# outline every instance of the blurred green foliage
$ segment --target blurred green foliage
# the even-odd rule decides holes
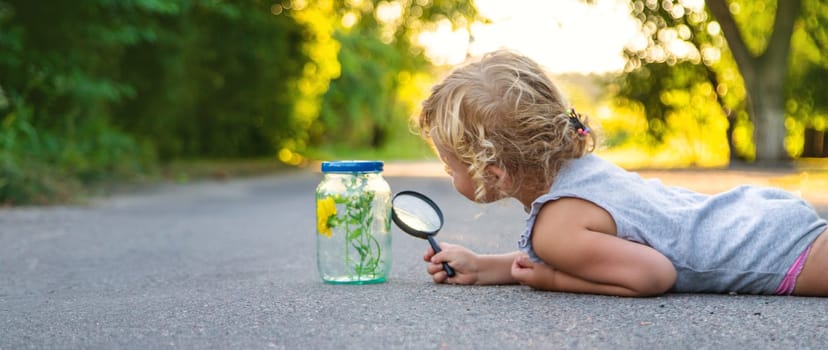
[[[99,181],[158,172],[159,165],[191,160],[271,158],[292,165],[304,164],[311,157],[337,158],[343,156],[385,157],[390,154],[418,157],[429,150],[408,128],[409,118],[431,84],[434,72],[416,38],[447,23],[460,30],[482,21],[470,0],[40,0],[0,0],[0,204],[45,203],[69,199],[76,191]],[[613,86],[622,98],[615,110],[644,113],[649,145],[669,144],[692,164],[710,163],[702,154],[727,152],[693,140],[714,138],[740,158],[753,158],[751,123],[741,75],[720,30],[707,10],[681,5],[697,2],[631,0],[632,14],[641,21],[645,42],[628,50],[629,69]],[[789,76],[785,86],[789,153],[801,153],[802,128],[828,129],[828,95],[824,94],[828,67],[828,4],[823,0],[805,0],[793,34]],[[728,0],[749,49],[760,53],[766,45],[775,2],[770,0],[752,2]],[[611,135],[611,143],[622,146],[639,133]]]
[[[793,46],[791,56],[790,75],[786,85],[786,112],[793,117],[796,125],[823,131],[828,131],[828,78],[828,1],[822,0],[803,0],[801,20],[794,33],[792,39]]]
[[[305,15],[303,19],[313,27],[323,28],[335,39],[338,49],[333,59],[325,58],[338,63],[338,73],[331,76],[330,83],[319,97],[318,112],[309,121],[307,140],[293,140],[285,145],[283,161],[297,161],[296,153],[314,153],[337,157],[332,150],[382,149],[400,137],[411,136],[408,126],[409,117],[426,89],[416,85],[418,80],[431,73],[431,64],[425,57],[422,49],[416,42],[418,34],[433,29],[442,21],[447,21],[458,27],[469,26],[480,19],[471,0],[399,0],[395,1],[375,0],[333,0],[328,7],[317,4],[315,16]],[[322,52],[324,46],[318,44],[317,49]],[[331,70],[322,68],[314,71]]]
[[[0,204],[45,203],[69,199],[75,191],[97,181],[154,172],[159,164],[186,159],[212,159],[277,157],[288,164],[301,164],[312,148],[348,147],[381,147],[402,127],[413,108],[412,83],[431,68],[415,43],[417,34],[443,20],[469,24],[477,18],[472,1],[426,0],[247,0],[233,1],[193,0],[0,0]]]
[[[109,116],[113,105],[135,96],[135,90],[126,82],[118,78],[120,57],[125,46],[153,37],[152,33],[137,27],[134,21],[146,15],[168,10],[149,1],[131,3],[127,7],[108,1],[53,1],[48,6],[40,2],[22,1],[0,1],[0,84],[5,94],[0,112],[0,202],[18,203],[51,201],[56,198],[64,199],[83,183],[121,172],[130,172],[142,167],[152,160],[152,153],[126,133],[112,126]],[[99,15],[103,9],[134,14],[128,18]]]
[[[420,96],[405,96],[400,93],[410,76],[429,69],[429,65],[418,46],[412,42],[421,31],[441,20],[451,20],[456,26],[469,25],[477,19],[476,12],[470,1],[400,1],[395,3],[374,0],[360,2],[340,1],[335,17],[342,18],[337,26],[336,37],[341,44],[339,59],[342,69],[342,75],[331,82],[330,87],[324,97],[319,122],[325,132],[313,136],[347,147],[379,148],[385,144],[392,129],[401,126],[394,121],[405,120],[411,111],[409,102],[414,102]]]
[[[273,15],[270,2],[249,0],[230,3],[202,0],[139,0],[133,1],[87,0],[18,1],[0,0],[0,82],[7,102],[0,106],[0,202],[17,203],[59,201],[79,187],[101,179],[152,171],[158,160],[206,157],[247,157],[272,155],[280,139],[291,132],[292,103],[298,93],[291,87],[307,59],[301,51],[303,28],[290,17]]]
[[[640,22],[642,36],[624,52],[628,63],[625,73],[615,82],[621,104],[636,104],[643,107],[649,124],[648,132],[650,144],[663,143],[666,136],[679,130],[694,127],[687,124],[687,120],[692,120],[709,134],[721,132],[723,141],[728,146],[731,159],[751,160],[756,157],[754,143],[768,141],[753,139],[753,123],[744,81],[719,24],[705,7],[692,7],[696,3],[678,0],[665,1],[631,0],[631,14]],[[803,152],[802,134],[805,128],[825,130],[828,117],[828,94],[824,93],[828,66],[828,4],[824,0],[804,0],[793,31],[788,73],[783,92],[785,104],[784,124],[787,129],[786,151],[795,157]],[[750,54],[761,57],[769,42],[773,25],[776,2],[771,0],[753,1],[728,0],[727,3]],[[717,121],[727,121],[724,128],[715,127]],[[688,98],[677,99],[672,97],[689,94]],[[710,108],[698,108],[707,104]],[[769,67],[778,70],[783,68]]]
[[[185,158],[246,157],[272,155],[276,146],[291,133],[293,101],[300,95],[293,87],[308,59],[300,50],[305,30],[286,14],[272,15],[270,1],[217,2],[213,1],[180,1],[173,16],[157,16],[152,24],[158,39],[139,42],[126,48],[120,66],[122,79],[135,89],[135,97],[117,105],[113,112],[115,124],[142,140],[149,140],[162,160]]]

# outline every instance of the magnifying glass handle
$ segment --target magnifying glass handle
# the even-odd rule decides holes
[[[435,254],[441,252],[439,245],[433,237],[433,236],[430,235],[426,237],[428,241],[434,251]],[[455,273],[454,269],[449,266],[448,263],[444,262],[443,261],[442,266],[448,277],[454,277]]]

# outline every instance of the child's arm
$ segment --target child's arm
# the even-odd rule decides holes
[[[620,296],[643,296],[630,289],[614,285],[595,283],[557,270],[543,263],[533,263],[527,255],[517,256],[512,265],[511,275],[520,283],[541,290],[569,292],[613,295]]]
[[[615,236],[616,231],[615,222],[605,210],[590,202],[573,198],[563,198],[544,205],[537,217],[533,231],[532,242],[535,253],[549,266],[535,265],[546,278],[538,279],[536,288],[561,291],[629,296],[645,296],[661,294],[670,289],[675,282],[676,272],[671,262],[661,253],[648,246],[625,240]]]
[[[435,255],[430,247],[422,259],[429,263],[427,270],[436,283],[491,285],[496,284],[516,284],[517,282],[512,276],[510,270],[512,263],[519,252],[495,255],[479,255],[461,246],[440,242],[441,252]],[[443,262],[447,263],[454,269],[456,274],[454,277],[448,278],[442,267]]]

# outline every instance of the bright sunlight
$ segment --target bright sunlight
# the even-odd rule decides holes
[[[419,38],[427,49],[427,54],[435,63],[452,65],[462,62],[469,56],[477,56],[501,48],[509,48],[536,59],[552,73],[597,73],[616,72],[622,70],[625,62],[622,56],[623,48],[635,38],[639,26],[629,14],[629,1],[613,0],[599,0],[590,5],[581,0],[517,0],[513,1],[477,0],[476,4],[482,16],[491,20],[488,24],[476,23],[471,26],[471,36],[464,29],[454,30],[447,20],[434,32],[425,33]]]

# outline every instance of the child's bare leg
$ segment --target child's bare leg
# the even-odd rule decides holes
[[[811,296],[828,296],[828,235],[827,230],[820,234],[814,242],[806,260],[803,268],[797,280],[793,293],[794,295]]]

